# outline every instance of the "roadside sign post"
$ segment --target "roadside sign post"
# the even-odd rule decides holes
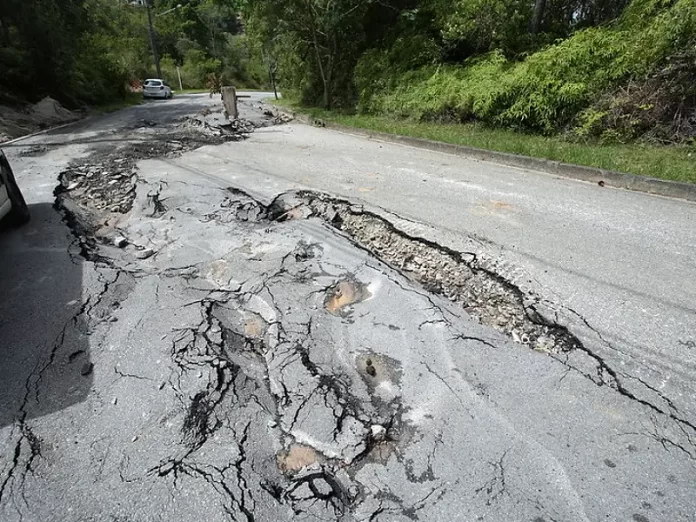
[[[183,86],[181,77],[180,70],[179,66],[176,67],[177,72],[180,89],[180,91],[183,91]]]
[[[223,105],[227,119],[238,119],[238,114],[237,99],[236,88],[231,86],[222,88],[222,97]]]

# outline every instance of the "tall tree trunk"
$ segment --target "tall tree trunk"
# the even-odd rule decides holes
[[[323,82],[324,89],[323,90],[323,105],[325,109],[331,109],[331,104],[330,89],[329,82],[325,80]]]
[[[313,45],[318,66],[323,85],[323,105],[325,109],[330,109],[331,102],[330,91],[330,78],[327,78],[327,74],[325,70],[324,64],[322,61],[322,54],[318,42],[316,30],[312,27]]]
[[[544,14],[547,0],[535,0],[535,4],[530,29],[533,34],[538,34]]]

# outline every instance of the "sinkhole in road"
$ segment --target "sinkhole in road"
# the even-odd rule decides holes
[[[495,272],[481,266],[474,255],[466,255],[420,237],[410,236],[382,217],[348,201],[309,191],[281,194],[266,209],[266,218],[272,221],[283,221],[313,217],[318,218],[347,235],[356,244],[431,293],[441,295],[462,306],[467,313],[481,323],[503,333],[516,342],[541,352],[559,354],[582,348],[581,342],[564,327],[535,309],[534,301],[518,287]],[[324,304],[331,313],[339,314],[343,302],[365,300],[367,289],[343,281],[330,291]]]

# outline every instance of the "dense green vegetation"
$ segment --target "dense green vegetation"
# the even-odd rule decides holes
[[[562,135],[566,140],[614,143],[641,140],[659,143],[692,143],[696,137],[696,0],[247,0],[245,10],[251,37],[260,41],[278,69],[279,81],[306,104],[376,115],[389,115],[417,121],[448,123],[476,122],[541,135]]]
[[[107,103],[126,96],[129,85],[136,85],[144,78],[157,76],[149,37],[146,8],[124,0],[3,0],[0,6],[0,101],[34,101],[48,94],[70,106]],[[268,75],[258,50],[250,44],[242,30],[237,2],[230,0],[151,0],[155,42],[161,58],[162,73],[175,89],[179,87],[177,66],[185,89],[206,87],[209,75],[222,76],[228,82],[247,87],[258,87],[268,83]]]
[[[574,143],[623,143],[637,141],[693,147],[696,136],[696,0],[149,0],[162,74],[174,88],[199,89],[219,80],[249,88],[279,86],[306,104],[352,113],[439,124],[477,123],[476,128],[504,128],[527,134],[558,137]],[[129,85],[157,74],[149,39],[147,9],[125,0],[4,0],[0,9],[0,99],[34,101],[48,94],[70,105],[104,103],[126,94]]]

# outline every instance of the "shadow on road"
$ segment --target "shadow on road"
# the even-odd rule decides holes
[[[0,230],[0,428],[22,418],[31,419],[58,411],[85,400],[92,384],[92,378],[87,331],[81,315],[83,279],[83,266],[81,258],[70,256],[68,252],[72,237],[56,211],[47,203],[30,206],[33,221],[19,229]]]

